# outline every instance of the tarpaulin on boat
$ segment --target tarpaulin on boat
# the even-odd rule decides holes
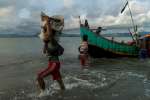
[[[150,40],[150,34],[147,34],[141,37],[139,38],[141,39]]]

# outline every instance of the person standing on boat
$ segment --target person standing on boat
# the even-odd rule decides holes
[[[98,35],[100,35],[102,30],[102,27],[98,27],[95,33]]]
[[[88,67],[88,36],[87,35],[83,35],[83,39],[81,44],[80,44],[79,48],[80,56],[79,54],[80,58],[80,63],[83,69],[83,67]]]
[[[85,27],[89,28],[88,20],[86,18],[85,21]]]
[[[62,91],[66,89],[65,88],[61,75],[59,69],[60,71],[60,63],[58,55],[59,56],[57,53],[58,51],[58,45],[59,45],[55,38],[54,39],[55,35],[55,31],[52,28],[50,23],[50,19],[49,16],[45,15],[46,14],[41,14],[41,19],[43,23],[44,21],[44,23],[42,27],[42,33],[40,34],[44,34],[40,36],[44,37],[41,39],[45,42],[44,43],[43,53],[47,55],[49,60],[48,61],[48,67],[38,72],[37,79],[37,84],[40,89],[41,93],[40,92],[39,96],[42,96],[44,92],[45,88],[45,85],[44,78],[50,75],[51,75],[54,81],[55,79],[58,83],[60,87],[60,88]],[[61,52],[63,52],[62,50]]]

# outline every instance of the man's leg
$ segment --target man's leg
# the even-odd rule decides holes
[[[82,69],[85,65],[85,59],[83,55],[82,54],[80,58],[80,62]]]
[[[64,83],[62,79],[61,79],[57,80],[57,81],[59,85],[61,90],[65,90],[65,88]]]
[[[44,91],[45,89],[45,83],[43,79],[44,78],[39,78],[38,76],[37,80],[37,84],[41,91]]]
[[[42,89],[44,91],[45,90],[45,86],[44,77],[48,77],[46,76],[50,75],[50,71],[49,68],[47,68],[43,70],[39,73],[38,74],[37,80],[37,84],[41,91]]]

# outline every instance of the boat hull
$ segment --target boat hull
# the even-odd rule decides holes
[[[102,48],[96,47],[98,46],[90,45],[89,43],[89,55],[93,58],[113,58],[126,57],[135,58],[139,56],[137,55],[129,55],[123,54],[119,54],[109,51],[105,50]]]
[[[80,32],[81,38],[85,35],[89,36],[88,37],[89,49],[89,55],[92,57],[96,58],[105,57],[109,58],[120,57],[138,57],[139,49],[138,47],[134,45],[130,45],[122,43],[114,42],[116,41],[109,40],[100,35],[98,35],[88,28],[81,26],[80,28]]]

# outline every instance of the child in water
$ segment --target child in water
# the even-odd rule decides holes
[[[85,35],[83,36],[83,40],[79,48],[80,56],[79,54],[80,58],[80,63],[83,69],[83,67],[88,67],[88,44],[87,39],[88,41],[88,37],[89,36]]]
[[[58,42],[56,41],[54,37],[55,35],[54,31],[55,32],[54,30],[53,32],[51,26],[49,22],[50,21],[48,16],[42,14],[41,17],[41,18],[44,23],[42,27],[43,28],[42,31],[44,33],[40,33],[43,34],[40,36],[44,37],[41,39],[45,42],[44,43],[43,53],[47,55],[49,59],[48,62],[48,67],[40,71],[39,72],[37,76],[37,84],[40,89],[41,92],[40,92],[39,96],[42,96],[44,92],[45,88],[45,85],[44,78],[50,75],[51,75],[54,81],[55,79],[58,83],[62,92],[63,90],[64,92],[65,88],[60,72],[60,63],[59,58],[57,54],[54,52],[56,51],[58,46]]]

